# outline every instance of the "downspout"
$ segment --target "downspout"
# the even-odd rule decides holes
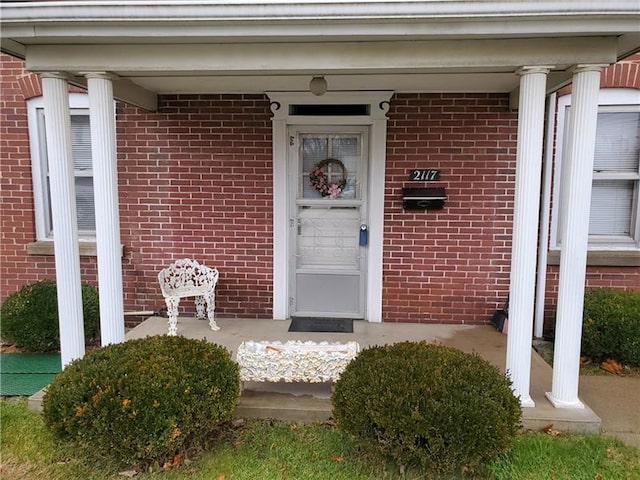
[[[534,337],[539,338],[543,338],[547,261],[549,242],[549,232],[551,197],[551,181],[552,177],[556,105],[556,94],[555,92],[547,96],[547,121],[546,138],[544,158],[544,165],[542,175],[542,184],[539,232],[536,291],[534,315]]]

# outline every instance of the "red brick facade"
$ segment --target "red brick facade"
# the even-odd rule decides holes
[[[25,74],[23,62],[6,55],[0,55],[0,174],[0,209],[0,298],[2,299],[23,285],[42,278],[55,278],[55,272],[53,258],[33,258],[26,255],[25,244],[35,241],[34,203],[27,119],[27,108],[21,79]]]
[[[480,323],[488,321],[497,304],[504,301],[508,290],[515,169],[517,125],[517,115],[509,112],[509,95],[497,94],[401,94],[393,98],[388,122],[385,220],[383,312],[386,321]],[[409,186],[408,173],[412,168],[432,168],[440,170],[439,186],[445,186],[448,199],[443,210],[410,211],[402,209],[402,186]]]
[[[159,268],[175,259],[190,257],[220,270],[216,312],[222,316],[259,318],[272,316],[272,173],[271,113],[268,99],[261,95],[184,95],[161,97],[158,113],[148,113],[133,107],[119,105],[117,128],[122,242],[125,246],[123,271],[126,308],[152,309],[162,305],[156,278]]]
[[[159,268],[176,258],[191,257],[220,270],[215,311],[225,317],[271,318],[272,314],[272,128],[268,97],[261,95],[162,95],[157,114],[119,104],[117,110],[118,165],[125,310],[158,310],[163,304],[156,278]],[[487,323],[493,311],[503,303],[508,293],[516,150],[517,114],[509,112],[507,94],[398,94],[392,98],[388,124],[383,279],[383,316],[385,321],[452,323]],[[34,205],[25,99],[39,95],[37,78],[24,72],[22,62],[2,54],[2,94],[0,104],[0,171],[1,177],[0,300],[25,284],[44,278],[55,278],[53,256],[28,255],[24,247],[35,240]],[[449,198],[444,209],[414,212],[401,209],[402,186],[409,186],[407,172],[414,168],[431,168],[441,170],[439,185],[445,187]],[[587,285],[638,288],[638,268],[589,267]],[[81,257],[82,282],[97,284],[95,257]],[[557,282],[557,269],[550,267],[548,304],[552,309]],[[638,79],[637,71],[626,76]]]

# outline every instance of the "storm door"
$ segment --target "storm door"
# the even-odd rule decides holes
[[[290,225],[291,266],[290,277],[290,316],[364,318],[367,243],[368,239],[366,203],[367,153],[367,127],[319,127],[315,129],[296,127],[290,127],[291,214]]]

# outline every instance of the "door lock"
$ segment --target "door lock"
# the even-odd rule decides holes
[[[359,234],[359,246],[363,246],[363,247],[368,245],[368,228],[366,224],[361,224]]]

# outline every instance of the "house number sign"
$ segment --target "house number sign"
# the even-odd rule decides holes
[[[440,174],[440,170],[430,169],[416,169],[411,171],[410,176],[410,181],[435,181],[439,179]]]

